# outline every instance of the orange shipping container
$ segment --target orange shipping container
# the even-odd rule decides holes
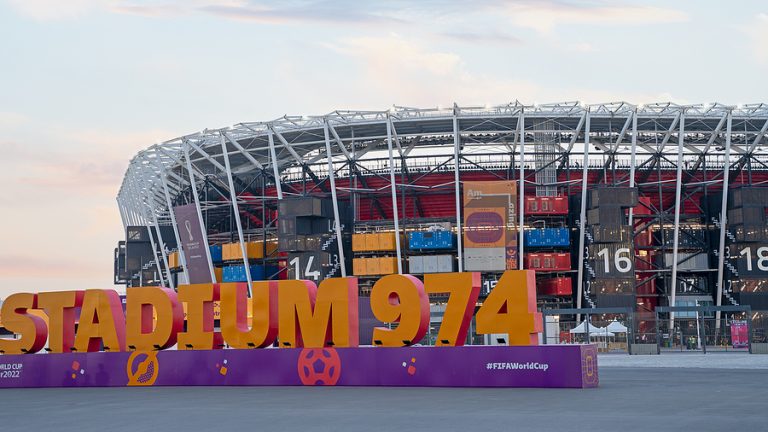
[[[173,252],[168,255],[168,264],[170,268],[176,268],[180,267],[179,258],[179,253],[177,252]]]
[[[380,272],[379,263],[379,259],[377,258],[365,258],[367,275],[377,275],[381,274]]]
[[[392,274],[397,273],[397,257],[379,257],[378,260],[379,274],[385,275],[388,274]]]
[[[369,234],[364,234],[365,238],[365,250],[368,251],[376,251],[380,250],[380,247],[378,241],[378,235],[375,233],[371,233]]]
[[[222,259],[226,261],[229,260],[242,260],[242,249],[239,243],[229,243],[222,245]],[[246,242],[246,252],[249,259],[260,259],[264,258],[264,242],[262,241]],[[269,241],[266,244],[266,248],[267,256],[274,254],[277,249],[277,242]]]
[[[365,251],[367,250],[366,239],[367,239],[366,234],[353,234],[352,239],[352,250],[356,252]]]
[[[365,258],[353,258],[353,274],[359,276],[363,276],[368,275],[367,270],[367,264]]]
[[[378,246],[380,251],[396,251],[396,241],[394,232],[381,232],[377,234],[377,240]]]

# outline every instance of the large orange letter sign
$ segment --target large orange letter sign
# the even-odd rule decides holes
[[[83,298],[85,291],[44,292],[38,294],[38,308],[44,309],[49,318],[49,349],[54,353],[59,353],[70,352],[74,344],[75,336],[76,308],[82,307]]]
[[[29,314],[26,310],[37,308],[37,294],[23,293],[16,293],[5,299],[1,312],[4,327],[8,330],[19,335],[19,339],[12,340],[0,338],[0,350],[5,354],[35,353],[42,349],[47,339],[47,329],[44,320],[40,317]]]
[[[253,282],[253,299],[247,299],[247,284],[241,283],[225,283],[220,285],[221,295],[221,332],[225,341],[233,348],[259,348],[268,346],[274,343],[278,333],[277,314],[277,303],[278,281],[264,281],[262,282]],[[247,315],[247,301],[252,301],[253,315],[251,329],[248,328]]]
[[[424,283],[427,293],[449,293],[448,299],[442,321],[437,336],[436,345],[455,346],[464,346],[468,330],[480,292],[481,282],[481,273],[462,272],[462,273],[425,274]]]
[[[317,289],[313,282],[302,280],[280,281],[278,293],[279,323],[279,339],[281,347],[297,347],[320,348],[327,345],[342,347],[355,347],[359,345],[358,309],[358,292],[357,277],[325,279]]]
[[[127,345],[138,351],[146,351],[166,349],[176,344],[178,334],[183,328],[183,309],[177,298],[176,292],[170,289],[155,287],[136,287],[126,289]],[[153,319],[153,310],[156,311],[157,323]]]
[[[125,321],[120,298],[116,291],[112,290],[91,289],[85,291],[75,342],[76,351],[87,352],[100,351],[100,343],[103,343],[104,349],[112,351],[125,351]]]
[[[482,334],[505,333],[509,335],[508,345],[538,345],[538,335],[542,330],[541,314],[536,311],[536,297],[535,272],[530,270],[509,270],[504,273],[476,315],[477,333]]]
[[[178,349],[183,350],[193,349],[206,350],[222,348],[223,344],[221,333],[214,331],[214,301],[218,301],[220,296],[220,284],[195,284],[191,285],[179,285],[178,290],[178,297],[180,301],[187,303],[187,324],[186,331],[178,334]]]
[[[396,329],[377,327],[373,330],[373,344],[378,346],[395,347],[411,345],[420,341],[426,333],[429,322],[429,301],[422,282],[414,276],[393,274],[382,277],[375,283],[371,292],[371,308],[374,316],[382,322],[399,323]]]

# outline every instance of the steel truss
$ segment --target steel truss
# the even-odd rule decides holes
[[[322,116],[285,116],[269,122],[244,122],[225,128],[209,129],[156,144],[138,153],[130,162],[117,198],[123,225],[142,225],[159,232],[159,225],[175,225],[172,207],[180,203],[194,203],[206,231],[215,241],[273,237],[276,201],[295,195],[315,195],[351,201],[357,221],[369,209],[369,218],[390,219],[399,232],[406,224],[426,216],[422,200],[429,194],[453,195],[456,214],[460,214],[460,186],[463,173],[480,172],[499,179],[525,180],[520,190],[519,223],[526,224],[522,212],[523,197],[526,193],[584,195],[587,189],[601,184],[638,187],[642,195],[655,197],[652,218],[636,227],[636,233],[653,226],[674,228],[672,268],[658,268],[648,273],[648,279],[672,276],[659,294],[674,304],[678,276],[678,246],[683,225],[701,216],[701,212],[685,213],[687,200],[695,193],[710,193],[723,190],[723,184],[753,184],[752,172],[768,170],[768,103],[739,106],[662,104],[634,105],[624,102],[589,105],[574,102],[528,105],[517,102],[497,106],[420,109],[394,106],[386,111],[335,111]],[[723,191],[718,257],[716,306],[721,306],[723,287],[723,253],[727,188]],[[586,199],[581,202],[579,244],[583,255]],[[434,174],[452,175],[452,180],[426,186],[423,180]],[[164,280],[170,280],[166,250],[156,257],[164,271]],[[578,268],[577,308],[582,305],[583,268]],[[371,209],[359,208],[362,198],[371,200]],[[459,235],[459,263],[461,271],[461,239]],[[461,218],[455,218],[456,227],[461,230]],[[186,263],[182,254],[181,263],[186,273]],[[339,179],[347,186],[335,186]],[[672,179],[663,175],[674,172]]]

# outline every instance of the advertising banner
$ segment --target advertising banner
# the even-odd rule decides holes
[[[730,325],[731,329],[731,340],[733,348],[746,348],[748,345],[748,328],[747,321],[743,320],[733,320]]]
[[[222,350],[76,353],[37,355],[0,355],[0,388],[43,387],[205,386],[298,386],[305,385],[354,386],[533,387],[554,388],[559,387],[582,388],[597,387],[599,383],[596,345],[550,345],[546,346],[488,346],[377,348],[371,347],[349,348]]]
[[[482,257],[485,262],[493,262],[498,257],[500,267],[492,270],[504,270],[517,268],[517,189],[517,181],[469,181],[464,183],[463,198],[464,220],[464,243],[465,253],[469,259],[474,256]],[[498,250],[499,257],[488,255],[488,249]]]
[[[207,243],[201,231],[200,222],[195,205],[191,204],[188,205],[173,207],[182,248],[186,261],[190,284],[207,283],[211,283],[210,266],[207,253],[206,254]]]

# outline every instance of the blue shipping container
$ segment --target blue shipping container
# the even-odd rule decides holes
[[[245,268],[242,264],[238,266],[230,266],[224,267],[222,276],[223,282],[246,282],[247,278],[245,272]],[[274,275],[279,270],[274,266],[250,265],[250,271],[251,277],[253,281],[265,280],[265,278]]]
[[[222,246],[220,245],[211,245],[209,248],[212,261],[212,262],[217,263],[221,262],[223,261],[222,256]]]
[[[542,229],[536,229],[526,230],[525,235],[525,247],[566,247],[570,245],[570,232],[568,228],[546,228]]]
[[[454,248],[455,238],[451,231],[428,231],[426,232],[412,232],[408,234],[409,244],[409,249],[414,250],[423,250],[428,249],[439,250],[450,249]]]

